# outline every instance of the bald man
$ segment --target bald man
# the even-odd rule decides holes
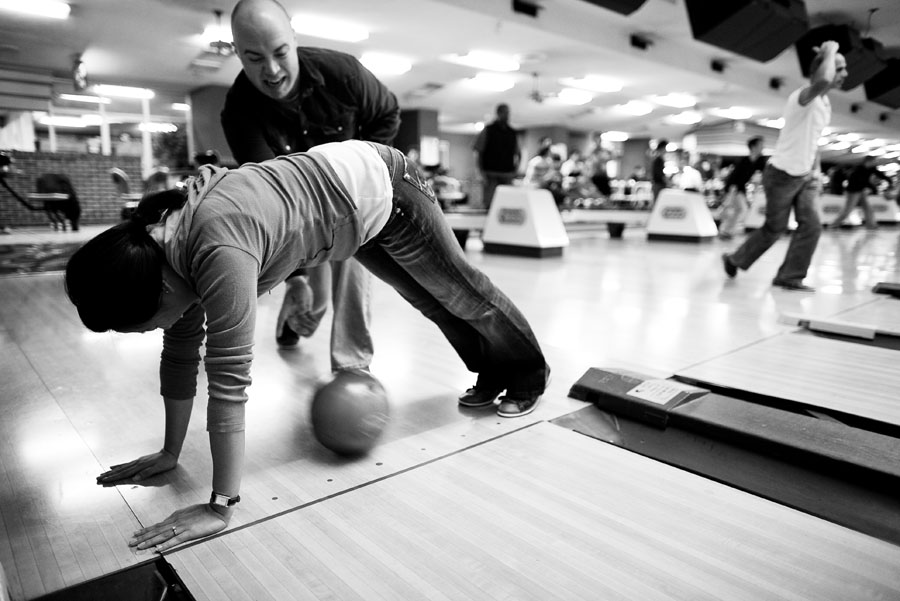
[[[288,13],[275,0],[240,0],[233,10],[231,21],[235,49],[243,67],[228,93],[221,117],[224,133],[237,163],[259,162],[283,155],[306,151],[314,145],[358,138],[390,145],[399,130],[400,110],[396,97],[352,55],[320,48],[298,47]],[[294,347],[302,336],[312,336],[326,310],[330,284],[334,315],[331,337],[331,363],[334,371],[369,367],[373,351],[369,328],[369,275],[353,258],[293,274],[286,282],[285,299],[277,321],[276,340],[281,347]]]

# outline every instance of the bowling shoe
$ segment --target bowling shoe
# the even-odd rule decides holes
[[[458,401],[460,405],[467,407],[483,407],[492,405],[499,395],[503,392],[503,388],[493,388],[476,385],[470,388],[459,397]]]
[[[500,397],[500,403],[496,414],[501,417],[517,417],[526,415],[534,411],[542,395],[536,395],[531,397],[520,397],[516,398],[509,396]]]
[[[814,292],[815,288],[804,284],[798,280],[788,280],[776,278],[772,282],[773,285],[786,290],[808,292]]]

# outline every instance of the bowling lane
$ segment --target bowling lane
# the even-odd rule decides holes
[[[771,338],[675,373],[679,377],[801,403],[823,409],[829,409],[895,426],[900,425],[900,406],[897,402],[897,392],[900,388],[900,372],[897,368],[897,351],[796,333],[789,333]]]
[[[170,553],[167,557],[198,601],[350,598],[478,600],[491,599],[578,600],[615,599],[647,601],[669,599],[756,601],[760,599],[829,600],[896,598],[900,593],[900,548],[545,422],[264,522]]]
[[[4,315],[0,323],[0,405],[0,558],[13,599],[31,599],[136,564],[140,559],[127,548],[127,540],[138,525],[138,521],[117,490],[97,487],[95,479],[101,468],[89,445],[54,398],[53,392],[42,380],[31,361],[18,346],[16,334],[5,327],[12,311],[22,311],[21,320],[28,321],[25,299],[34,291],[35,280],[19,277],[0,289],[0,302]]]
[[[384,316],[373,327],[378,350],[372,369],[387,388],[393,414],[381,444],[369,457],[355,461],[341,460],[314,442],[308,417],[314,386],[329,373],[329,321],[296,351],[278,351],[274,343],[275,319],[280,306],[282,290],[261,298],[252,385],[247,411],[247,454],[241,506],[230,526],[241,526],[434,459],[542,419],[552,418],[583,405],[566,397],[566,380],[556,382],[555,402],[542,404],[535,413],[520,419],[500,419],[489,409],[459,409],[455,397],[475,382],[436,327],[400,300],[394,291],[379,283],[374,302],[374,313]],[[96,459],[91,467],[80,474],[93,496],[112,502],[125,500],[143,526],[158,522],[185,505],[208,502],[211,486],[211,461],[205,428],[206,382],[201,370],[196,401],[180,463],[175,470],[143,482],[104,489],[95,485],[94,478],[108,467],[160,449],[162,445],[164,410],[157,388],[161,331],[141,335],[86,332],[62,295],[58,276],[47,275],[17,280],[30,296],[43,299],[26,311],[19,301],[5,303],[4,323],[10,323],[28,358],[72,425],[74,435],[82,439]],[[115,544],[127,554],[127,536]]]

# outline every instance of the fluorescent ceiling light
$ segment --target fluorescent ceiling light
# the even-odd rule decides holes
[[[582,78],[563,78],[558,81],[563,85],[586,90],[599,93],[609,93],[621,91],[623,89],[623,85],[620,81],[610,78],[598,75],[588,75]]]
[[[746,120],[751,118],[753,114],[748,108],[733,106],[728,108],[716,108],[710,109],[710,112],[715,115],[728,119],[735,120]]]
[[[623,104],[615,106],[621,111],[629,115],[636,116],[641,116],[646,115],[653,111],[653,106],[648,102],[637,100],[632,100]]]
[[[111,97],[145,99],[151,99],[156,95],[152,90],[145,88],[98,84],[93,86],[93,91],[100,96]]]
[[[59,94],[58,98],[62,100],[87,103],[102,104],[110,104],[111,100],[110,99],[96,96],[72,94]]]
[[[883,148],[876,148],[878,149],[870,150],[867,154],[870,156],[875,157],[879,157],[884,155],[888,152]]]
[[[144,131],[152,133],[172,133],[177,131],[177,127],[174,123],[154,122],[142,122],[138,124],[138,128],[140,131]]]
[[[851,150],[852,153],[856,154],[860,154],[869,152],[872,148],[871,146],[867,145],[858,145]]]
[[[695,97],[687,94],[679,93],[672,93],[665,95],[651,97],[651,100],[659,104],[675,108],[689,108],[695,106],[697,102]]]
[[[366,52],[361,55],[360,61],[369,71],[378,76],[383,76],[400,75],[410,71],[412,64],[410,61],[400,56],[375,52]]]
[[[840,140],[846,142],[854,142],[859,140],[861,136],[855,133],[848,133],[846,134],[841,134],[835,137]]]
[[[702,114],[697,111],[684,111],[674,115],[670,115],[665,119],[671,123],[685,125],[699,123],[702,119]]]
[[[231,28],[220,24],[213,24],[206,27],[201,35],[201,41],[205,44],[211,44],[217,42],[233,43],[233,38]]]
[[[99,125],[99,115],[95,115],[97,122],[93,119],[87,119],[86,116],[62,116],[56,115],[52,116],[45,114],[38,118],[38,122],[43,125],[59,127],[84,128]]]
[[[758,121],[759,124],[768,127],[778,129],[783,129],[785,122],[783,118],[778,118],[776,119],[762,119]]]
[[[470,122],[466,123],[442,123],[439,128],[443,133],[464,134],[477,134],[484,129],[484,122]]]
[[[838,142],[830,144],[824,148],[825,150],[838,151],[849,149],[851,145],[849,142],[845,142],[841,141],[843,142]]]
[[[183,111],[187,112],[191,110],[191,105],[186,103],[172,103],[171,106],[172,110]]]
[[[605,131],[607,132],[602,132],[600,136],[602,141],[619,142],[623,142],[629,139],[629,135],[625,132],[619,131]]]
[[[361,26],[343,21],[310,15],[298,14],[291,19],[291,24],[294,31],[299,34],[320,38],[353,43],[360,42],[369,38],[369,31]]]
[[[70,5],[64,2],[53,0],[0,0],[0,10],[6,10],[19,13],[48,18],[63,19],[67,19],[70,12]]]
[[[519,71],[520,65],[514,57],[478,50],[473,50],[464,55],[453,54],[440,56],[442,60],[456,64],[492,71],[503,72]]]
[[[490,72],[480,72],[473,77],[466,80],[481,90],[498,92],[507,91],[516,85],[515,77],[510,75]]]
[[[588,91],[572,88],[564,88],[558,93],[557,98],[563,103],[577,106],[586,104],[593,100],[593,95]]]

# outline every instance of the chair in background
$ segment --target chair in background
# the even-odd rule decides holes
[[[114,167],[108,171],[115,188],[117,199],[122,202],[121,217],[124,221],[130,218],[140,201],[142,194],[138,193],[132,193],[130,189],[130,178],[122,169]]]
[[[76,232],[79,228],[79,222],[81,210],[77,194],[68,175],[53,173],[44,173],[36,179],[36,193],[28,194],[28,200],[42,205],[35,210],[43,210],[48,217],[54,229],[65,231],[67,227],[67,220],[71,222],[72,230]]]

